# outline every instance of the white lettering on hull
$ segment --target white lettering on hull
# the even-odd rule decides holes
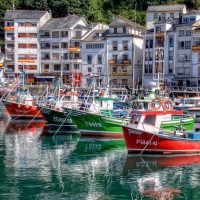
[[[100,123],[93,122],[89,122],[85,121],[86,126],[93,127],[102,127],[102,124]]]
[[[63,123],[72,123],[72,119],[61,118],[57,117],[54,116],[53,119],[54,122]]]

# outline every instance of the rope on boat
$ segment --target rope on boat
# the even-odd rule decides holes
[[[18,118],[31,111],[31,109],[26,112],[20,115],[15,118],[11,119],[10,121],[12,121]]]
[[[38,112],[28,124],[25,128],[27,128],[30,124],[40,112],[40,109]]]
[[[149,141],[145,146],[139,155],[141,155],[148,145],[156,134],[154,132],[154,134]]]
[[[66,120],[71,113],[72,110],[70,110],[70,111],[66,117],[65,120],[63,120],[62,124],[61,124],[55,133],[52,138],[54,139],[56,134],[57,134],[62,126],[66,121]]]

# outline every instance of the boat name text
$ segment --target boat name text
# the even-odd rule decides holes
[[[156,146],[158,145],[157,141],[149,141],[141,140],[137,139],[136,142],[136,144],[148,145],[146,144]]]
[[[72,119],[69,119],[61,118],[53,116],[53,121],[55,122],[68,123],[72,123]]]
[[[89,122],[85,121],[86,126],[95,127],[102,127],[102,124],[100,123],[93,122]]]

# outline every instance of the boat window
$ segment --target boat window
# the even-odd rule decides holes
[[[132,115],[130,123],[133,124],[138,124],[140,120],[141,116],[139,115]]]
[[[155,121],[155,115],[149,115],[145,117],[144,122],[144,123],[152,125],[154,125]]]

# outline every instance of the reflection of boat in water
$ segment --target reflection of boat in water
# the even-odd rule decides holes
[[[108,150],[124,147],[125,149],[125,143],[124,139],[114,139],[98,137],[88,137],[82,136],[80,139],[75,151],[75,153],[97,153],[102,152]]]
[[[18,133],[18,134],[24,131],[27,133],[30,132],[33,134],[37,131],[45,126],[45,122],[42,120],[35,120],[31,122],[30,120],[15,120],[8,122],[8,124],[6,128],[6,133]]]
[[[154,199],[173,199],[174,195],[179,195],[181,192],[176,184],[177,180],[184,182],[186,176],[187,176],[186,172],[187,166],[196,164],[200,162],[200,155],[194,154],[190,154],[186,155],[187,154],[182,154],[178,155],[147,155],[143,156],[135,155],[128,155],[123,169],[123,176],[130,177],[132,184],[136,183],[138,186],[138,191],[141,196],[151,197]],[[187,179],[187,183],[190,183],[191,185],[195,185],[194,181],[191,176],[191,180]]]

